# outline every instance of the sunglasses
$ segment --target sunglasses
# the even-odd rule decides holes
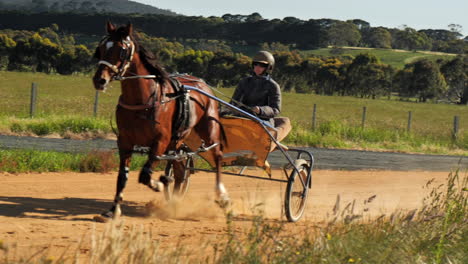
[[[255,66],[259,66],[264,68],[268,67],[268,64],[259,62],[253,62],[252,65]]]

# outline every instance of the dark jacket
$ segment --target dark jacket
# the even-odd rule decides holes
[[[231,104],[235,105],[251,113],[253,113],[251,109],[256,106],[260,107],[260,113],[256,115],[261,119],[271,121],[272,117],[278,116],[281,110],[281,95],[280,86],[269,76],[257,76],[253,75],[245,78],[240,81],[236,89],[232,98]],[[236,103],[240,101],[240,104]]]

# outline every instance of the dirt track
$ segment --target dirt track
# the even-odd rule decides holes
[[[70,246],[72,254],[78,247],[83,256],[89,253],[91,235],[100,233],[107,224],[92,222],[93,216],[109,208],[114,194],[116,174],[74,173],[64,173],[0,174],[0,241],[10,245],[17,243],[17,251],[9,257],[29,256],[38,249],[48,248],[50,255],[56,256]],[[414,171],[410,172],[380,171],[340,171],[318,170],[314,172],[313,188],[310,193],[305,215],[298,223],[286,225],[293,232],[320,220],[324,220],[332,211],[338,194],[343,205],[356,199],[357,211],[362,210],[363,201],[373,195],[377,195],[376,199],[368,206],[370,215],[390,213],[397,209],[403,210],[417,208],[428,190],[422,188],[432,177],[437,182],[443,182],[449,172],[434,172]],[[127,226],[141,225],[152,233],[153,239],[169,245],[180,242],[190,245],[199,245],[201,241],[213,241],[220,238],[226,229],[224,214],[213,202],[214,177],[212,174],[198,173],[194,175],[184,204],[177,207],[177,214],[163,214],[148,216],[144,206],[151,200],[155,204],[162,205],[162,194],[153,192],[137,183],[137,173],[132,171],[124,196],[125,201],[123,222]],[[236,215],[235,226],[247,227],[252,216],[252,208],[261,203],[267,217],[274,221],[284,220],[282,213],[282,199],[286,185],[281,183],[229,176],[225,176],[225,183],[233,202],[233,208]],[[280,171],[274,171],[274,177],[281,177]],[[255,171],[254,174],[261,175],[261,171]],[[4,258],[0,249],[0,259]]]

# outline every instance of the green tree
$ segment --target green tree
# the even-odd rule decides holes
[[[452,23],[453,24],[449,24],[448,27],[452,33],[453,32],[456,36],[457,38],[461,38],[463,35],[460,33],[463,31],[463,27],[459,24],[456,24]]]
[[[10,70],[29,70],[49,73],[53,71],[58,58],[63,51],[62,47],[50,41],[50,39],[41,37],[37,32],[27,39],[18,41],[16,46],[10,57],[10,62],[8,68]]]
[[[344,76],[343,71],[344,73],[344,64],[340,60],[333,58],[328,59],[322,64],[317,72],[316,77],[318,84],[316,91],[317,94],[332,95],[337,92],[341,91],[341,87]]]
[[[214,52],[204,51],[197,51],[190,49],[181,54],[176,55],[175,60],[177,67],[176,71],[183,73],[188,73],[196,76],[203,77],[208,75],[208,69],[210,61],[214,58]]]
[[[301,70],[301,63],[303,62],[303,58],[299,52],[295,50],[296,51],[288,51],[274,52],[273,54],[275,58],[275,66],[274,77],[277,82],[281,85],[283,90],[288,91],[306,91],[305,83],[304,74]]]
[[[468,57],[464,56],[459,56],[447,62],[441,66],[441,71],[444,76],[447,83],[449,87],[448,92],[448,97],[450,101],[465,105],[468,104]]]
[[[383,95],[389,95],[391,91],[394,71],[392,67],[387,65],[381,64],[378,59],[378,58],[370,54],[359,54],[348,67],[346,74],[346,79],[343,86],[345,94],[375,99]]]
[[[77,45],[66,49],[66,50],[59,55],[54,66],[57,72],[61,74],[72,74],[78,72],[88,72],[95,67],[92,63],[92,54],[86,46],[82,45]]]
[[[415,96],[414,95],[410,89],[412,76],[412,68],[408,67],[404,67],[406,68],[400,70],[395,73],[393,80],[393,87],[394,91],[397,91],[400,96],[400,97],[405,98],[403,97],[409,98],[413,96]]]
[[[361,39],[361,34],[357,26],[351,22],[347,22],[337,21],[331,25],[327,32],[328,34],[328,41],[330,45],[339,46],[357,46]]]
[[[378,28],[373,28],[369,30],[367,34],[366,33],[364,41],[369,47],[376,48],[384,48],[389,49],[391,48],[392,38],[391,33],[386,29],[382,27],[376,27]]]
[[[39,34],[34,34],[29,40],[30,46],[32,50],[32,53],[35,58],[36,64],[36,70],[40,72],[44,72],[48,73],[52,72],[54,64],[60,55],[63,51],[63,48],[57,44],[53,43],[50,39],[41,37]]]
[[[458,39],[456,40],[448,41],[447,43],[447,47],[444,51],[444,52],[462,54],[468,54],[468,42],[465,40]]]
[[[397,30],[392,36],[392,42],[393,40],[392,46],[393,48],[411,50],[418,50],[416,49],[425,50],[430,50],[432,46],[431,47],[431,42],[427,35],[423,32],[419,32],[412,28],[407,27],[403,30]]]
[[[246,22],[256,22],[262,20],[263,18],[259,13],[255,12],[255,13],[250,14],[252,15],[247,16]]]
[[[237,85],[240,79],[248,72],[250,68],[251,62],[250,58],[240,54],[232,54],[234,53],[220,51],[215,53],[213,58],[210,60],[207,71],[207,75],[203,77],[208,83],[212,85],[228,87]]]
[[[6,69],[9,63],[9,57],[11,53],[14,49],[16,45],[16,42],[5,34],[0,34],[0,70],[5,69]]]
[[[418,98],[420,102],[425,102],[429,99],[435,99],[444,97],[447,91],[447,84],[444,78],[439,69],[439,66],[434,62],[426,59],[422,59],[408,66],[411,70],[411,75],[408,90],[409,94]]]

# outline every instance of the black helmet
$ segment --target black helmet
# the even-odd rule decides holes
[[[266,51],[259,51],[253,58],[253,63],[258,62],[266,64],[268,64],[268,66],[266,72],[270,74],[272,72],[275,62],[275,60],[273,56],[270,52]]]

